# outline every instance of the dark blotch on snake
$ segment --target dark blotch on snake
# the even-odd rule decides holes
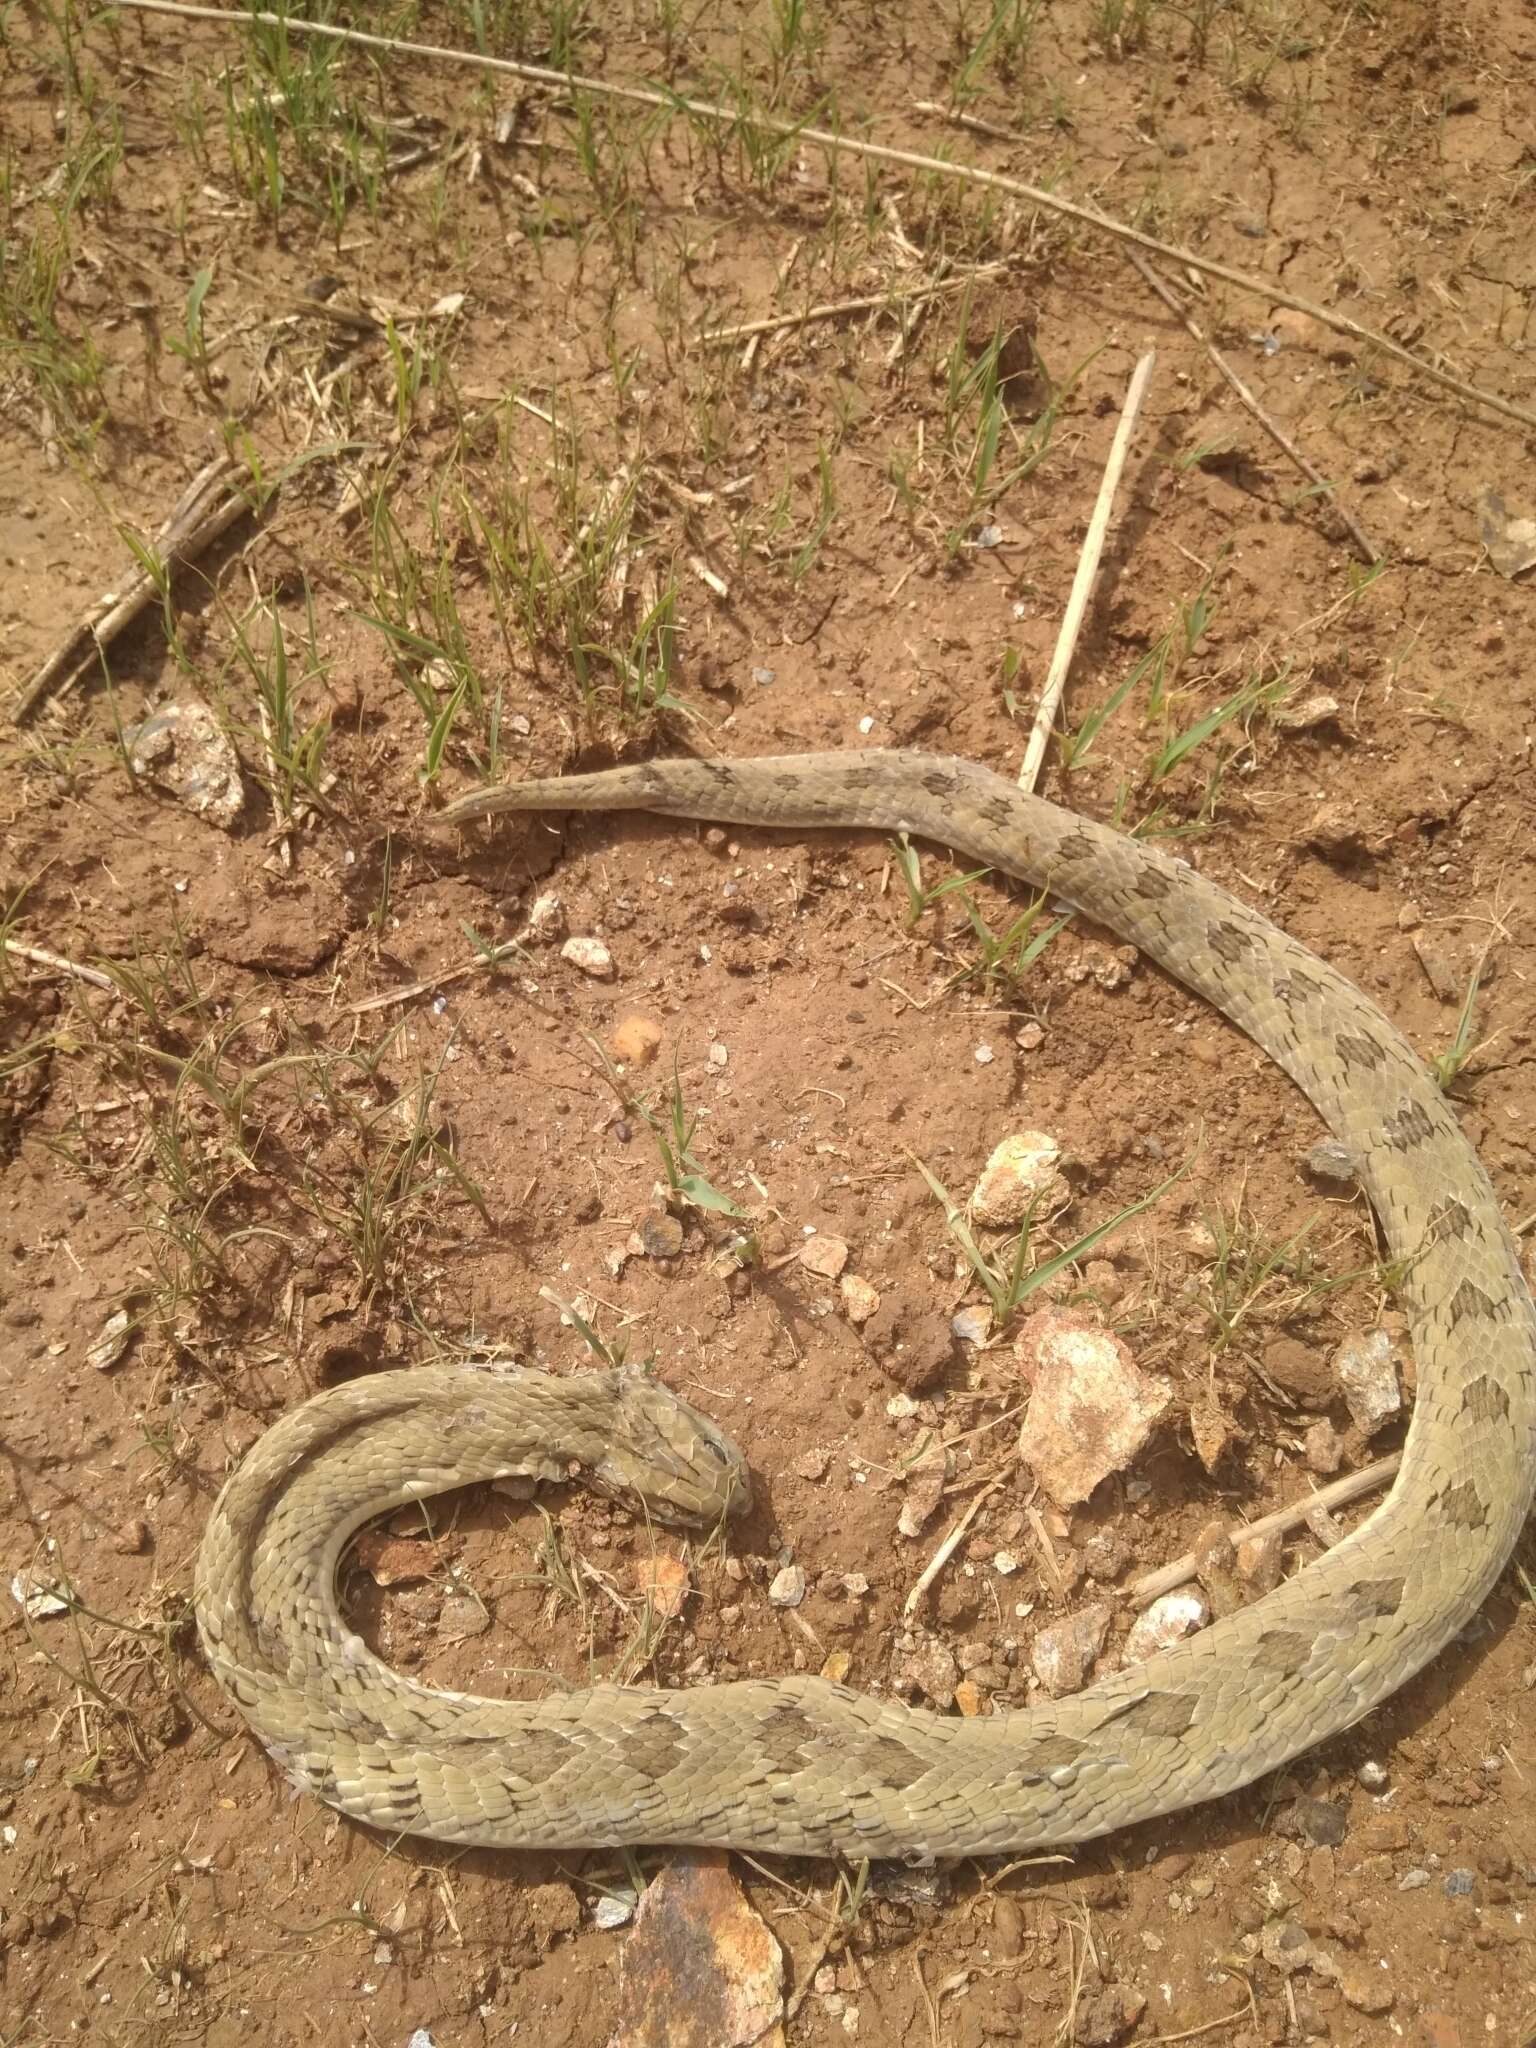
[[[1131,891],[1150,901],[1163,901],[1178,887],[1174,879],[1153,868],[1149,867],[1134,877],[1129,886]]]
[[[1447,1318],[1452,1329],[1469,1318],[1493,1321],[1506,1320],[1509,1311],[1507,1305],[1498,1303],[1473,1281],[1463,1279],[1447,1302]]]
[[[1358,1067],[1365,1071],[1373,1071],[1382,1065],[1386,1058],[1386,1047],[1370,1033],[1348,1033],[1340,1032],[1334,1040],[1335,1049],[1345,1068]]]
[[[1265,1630],[1258,1638],[1251,1654],[1251,1663],[1258,1670],[1280,1677],[1290,1677],[1300,1671],[1309,1659],[1313,1647],[1311,1638],[1294,1631]]]
[[[1128,1728],[1139,1735],[1171,1739],[1184,1735],[1192,1724],[1199,1703],[1195,1695],[1152,1691],[1117,1716],[1117,1728]]]
[[[1074,865],[1095,858],[1094,843],[1082,832],[1068,832],[1059,842],[1056,851],[1058,859]]]
[[[818,1730],[813,1722],[798,1708],[789,1702],[775,1707],[759,1725],[758,1740],[763,1755],[776,1773],[792,1773],[804,1768],[813,1761]]]
[[[1504,1388],[1485,1374],[1469,1382],[1463,1391],[1461,1405],[1462,1411],[1477,1422],[1501,1422],[1507,1418],[1510,1408],[1509,1397]]]
[[[1407,1103],[1384,1122],[1383,1130],[1388,1142],[1396,1149],[1406,1151],[1431,1138],[1436,1130],[1435,1121],[1421,1102],[1413,1101]]]
[[[571,1739],[553,1730],[535,1728],[518,1737],[510,1749],[517,1769],[508,1777],[508,1789],[512,1790],[519,1784],[540,1785],[552,1778],[568,1758],[575,1746]]]
[[[1213,955],[1228,965],[1235,965],[1254,949],[1255,941],[1248,934],[1229,922],[1218,920],[1208,926],[1206,936],[1208,946]]]
[[[1405,1580],[1400,1576],[1391,1579],[1357,1581],[1350,1590],[1349,1603],[1352,1611],[1361,1619],[1388,1618],[1395,1614],[1401,1605],[1405,1590]]]
[[[1454,1198],[1448,1198],[1430,1221],[1428,1234],[1432,1241],[1439,1242],[1451,1239],[1462,1239],[1473,1233],[1472,1214],[1464,1203]]]
[[[1470,1530],[1481,1529],[1487,1522],[1487,1507],[1471,1481],[1462,1481],[1443,1490],[1432,1503],[1432,1511],[1439,1514],[1454,1527]]]
[[[874,1779],[886,1788],[895,1792],[904,1791],[926,1775],[929,1767],[927,1762],[894,1737],[880,1735],[859,1746],[857,1753],[858,1764]]]
[[[685,1755],[686,1746],[679,1725],[668,1715],[658,1710],[644,1715],[622,1734],[617,1745],[622,1764],[652,1780],[661,1780]]]

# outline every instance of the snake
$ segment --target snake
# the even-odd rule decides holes
[[[1136,1664],[1110,1670],[1074,1693],[967,1718],[804,1673],[671,1687],[601,1684],[515,1701],[435,1689],[391,1670],[347,1624],[335,1588],[342,1554],[364,1521],[448,1489],[506,1476],[585,1481],[685,1525],[707,1525],[751,1502],[749,1470],[729,1438],[652,1374],[606,1368],[563,1372],[453,1358],[355,1379],[317,1393],[275,1421],[224,1482],[200,1546],[194,1597],[202,1645],[215,1677],[292,1784],[376,1829],[486,1847],[689,1846],[914,1862],[1069,1846],[1233,1792],[1355,1724],[1439,1654],[1478,1612],[1514,1549],[1536,1488],[1536,1313],[1491,1183],[1437,1080],[1401,1034],[1347,978],[1182,858],[1025,792],[993,770],[936,753],[856,749],[731,761],[684,757],[474,789],[437,815],[450,826],[505,812],[644,812],[745,827],[906,833],[1042,889],[1112,931],[1226,1016],[1289,1074],[1348,1153],[1374,1211],[1415,1350],[1416,1393],[1394,1484],[1368,1518],[1272,1590]]]

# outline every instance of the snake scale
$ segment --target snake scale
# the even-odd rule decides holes
[[[455,1364],[380,1375],[326,1391],[278,1420],[226,1482],[201,1544],[196,1605],[203,1644],[217,1678],[295,1784],[376,1827],[482,1846],[709,1844],[772,1852],[918,1859],[1067,1845],[1235,1790],[1355,1722],[1431,1660],[1474,1615],[1512,1552],[1536,1484],[1536,1315],[1488,1178],[1441,1092],[1404,1039],[1344,977],[1184,862],[1027,794],[988,770],[940,755],[859,751],[718,763],[687,759],[477,790],[441,814],[451,824],[503,810],[641,810],[756,827],[901,829],[1053,892],[1128,941],[1221,1011],[1285,1068],[1356,1162],[1401,1281],[1418,1361],[1417,1398],[1395,1487],[1367,1521],[1275,1591],[1134,1668],[1117,1670],[1073,1696],[982,1719],[942,1717],[806,1675],[668,1690],[597,1686],[518,1703],[433,1690],[390,1671],[349,1629],[337,1606],[335,1572],[350,1535],[369,1517],[454,1486],[510,1474],[586,1477],[606,1489],[639,1490],[657,1514],[704,1521],[748,1498],[740,1456],[711,1424],[654,1381],[602,1371],[565,1376]]]

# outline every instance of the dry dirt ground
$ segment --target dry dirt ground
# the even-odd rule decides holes
[[[1392,1447],[1351,1433],[1328,1360],[1348,1332],[1399,1326],[1362,1200],[1301,1170],[1321,1131],[1277,1071],[1162,975],[1030,906],[925,849],[915,907],[890,844],[590,819],[445,832],[433,807],[470,783],[685,748],[722,753],[920,743],[1015,767],[1132,364],[1151,345],[1159,361],[1044,787],[1168,841],[1336,962],[1454,1074],[1451,1092],[1516,1226],[1533,1219],[1534,587],[1493,567],[1478,524],[1485,489],[1532,514],[1532,433],[1255,291],[1161,269],[1383,554],[1375,570],[1112,241],[1011,195],[770,135],[749,117],[792,112],[1048,185],[1335,310],[1530,408],[1536,16],[1518,1],[948,0],[937,6],[462,0],[353,12],[356,26],[728,99],[736,127],[262,29],[14,0],[0,9],[0,658],[16,693],[91,604],[147,558],[159,584],[141,617],[3,742],[0,1561],[22,1592],[64,1588],[66,1612],[0,1615],[0,2042],[580,2043],[610,2038],[624,1941],[593,1910],[663,1858],[462,1852],[379,1837],[291,1794],[210,1681],[190,1621],[192,1559],[220,1478],[274,1416],[335,1379],[487,1340],[564,1373],[604,1346],[657,1369],[735,1433],[758,1480],[751,1519],[701,1547],[581,1493],[465,1495],[345,1573],[357,1626],[419,1676],[488,1692],[614,1673],[670,1684],[827,1665],[868,1686],[992,1710],[1029,1698],[1033,1632],[1111,1586],[1309,1488],[1305,1433],[1330,1415],[1351,1464]],[[1529,1543],[1465,1638],[1389,1705],[1282,1777],[1039,1868],[862,1874],[734,1859],[787,1956],[792,2044],[1377,2040],[1519,2048],[1536,2024],[1536,1608]],[[1048,1291],[1110,1321],[1177,1399],[1147,1450],[1067,1518],[1050,1511],[1015,1454],[1023,1384],[1009,1339],[958,1345],[949,1319],[982,1296],[914,1159],[962,1196],[999,1138],[1025,1127],[1060,1140],[1075,1200],[1028,1250],[1041,1260],[1186,1168],[1169,1192]],[[239,753],[245,800],[227,830],[128,761],[152,708],[205,704]],[[199,468],[227,452],[248,507],[170,586],[149,544]],[[936,1437],[950,1444],[949,1492],[916,1538],[897,1534],[907,1466]],[[794,1257],[810,1233],[841,1239],[881,1307],[861,1328],[839,1281]],[[998,1478],[913,1630],[902,1603],[946,1527]],[[611,949],[607,982],[561,957],[561,930]],[[689,1599],[672,1619],[655,1557],[688,1561]],[[787,1565],[807,1574],[803,1605],[767,1598]]]

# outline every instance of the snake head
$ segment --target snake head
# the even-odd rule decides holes
[[[656,1379],[626,1372],[619,1378],[609,1446],[599,1466],[588,1476],[603,1490],[630,1497],[638,1494],[649,1512],[663,1521],[703,1526],[746,1512],[752,1501],[750,1480],[742,1454],[718,1426]]]

